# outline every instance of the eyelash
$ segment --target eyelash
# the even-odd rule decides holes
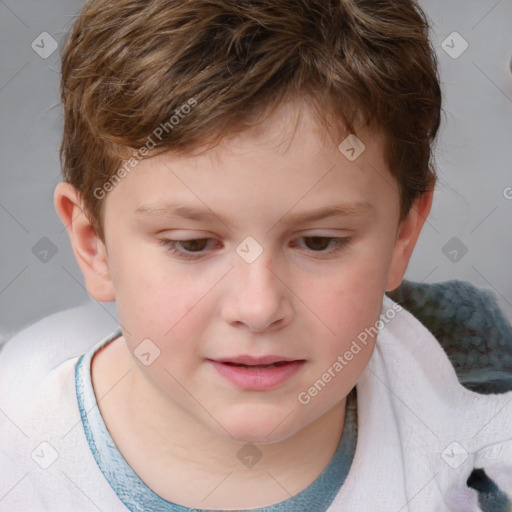
[[[176,248],[181,244],[190,242],[207,241],[213,240],[210,238],[197,238],[199,239],[178,240],[164,239],[160,240],[160,244],[166,248],[166,250],[172,254],[178,255],[179,259],[196,260],[200,258],[204,255],[203,251],[188,252],[179,250]],[[327,251],[317,251],[311,250],[311,252],[321,254],[327,254],[330,256],[335,255],[340,252],[349,245],[351,238],[347,237],[338,237],[316,236],[308,236],[306,237],[299,237],[303,239],[323,239],[331,241],[334,241],[334,249]]]

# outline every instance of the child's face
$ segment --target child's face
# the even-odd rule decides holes
[[[307,391],[347,352],[358,335],[378,321],[384,290],[398,287],[421,225],[399,236],[399,189],[385,165],[380,140],[370,135],[362,139],[367,149],[353,162],[322,136],[306,110],[294,138],[289,140],[295,123],[296,107],[288,103],[261,125],[200,156],[178,157],[167,154],[143,161],[105,198],[105,234],[109,269],[124,337],[132,352],[145,340],[143,359],[153,359],[157,346],[161,354],[147,367],[134,357],[139,379],[146,377],[165,399],[170,411],[183,410],[213,433],[244,442],[268,443],[287,438],[324,415],[346,396],[369,361],[374,345],[372,338],[349,360],[316,395]],[[259,385],[254,377],[259,370],[234,370],[236,382],[217,370],[230,366],[211,362],[246,356],[301,360],[288,375],[264,368]],[[310,212],[359,203],[354,213],[301,222],[294,218]],[[206,212],[200,220],[173,216],[171,210],[177,205]],[[209,239],[174,247],[164,245],[165,240]],[[346,240],[338,248],[332,238]]]

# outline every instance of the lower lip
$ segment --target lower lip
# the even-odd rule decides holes
[[[264,368],[254,369],[226,364],[211,360],[209,361],[219,373],[221,375],[231,382],[244,389],[255,391],[263,391],[272,389],[282,384],[293,376],[302,366],[305,361],[292,361],[286,364],[266,369]]]

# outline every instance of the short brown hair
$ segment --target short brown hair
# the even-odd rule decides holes
[[[212,148],[223,138],[251,126],[287,99],[306,98],[334,141],[342,133],[356,133],[360,122],[381,132],[385,141],[385,159],[400,188],[400,219],[404,218],[415,199],[435,185],[436,175],[433,164],[432,148],[440,124],[441,98],[436,55],[429,39],[429,24],[424,13],[415,0],[90,0],[83,8],[69,36],[62,54],[61,96],[64,107],[64,130],[60,153],[64,179],[77,189],[84,202],[86,212],[102,239],[101,200],[95,191],[114,177],[131,151],[147,146],[150,137],[153,142],[149,156],[170,150],[185,154],[208,142]],[[180,113],[193,101],[195,106],[175,124],[168,121]],[[154,135],[157,127],[161,127],[160,139]],[[331,120],[341,131],[332,130]]]

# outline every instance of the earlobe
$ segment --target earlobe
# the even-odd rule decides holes
[[[402,222],[399,227],[393,251],[392,258],[388,273],[385,290],[390,291],[396,289],[401,283],[405,274],[409,262],[423,226],[430,212],[433,199],[433,190],[429,190],[417,199],[412,206],[407,216]]]
[[[115,300],[115,295],[112,281],[109,270],[107,253],[105,245],[84,212],[83,205],[78,192],[71,184],[63,182],[57,185],[54,195],[54,204],[57,212],[68,232],[74,253],[85,279],[88,292],[93,299],[102,302],[109,302]]]

